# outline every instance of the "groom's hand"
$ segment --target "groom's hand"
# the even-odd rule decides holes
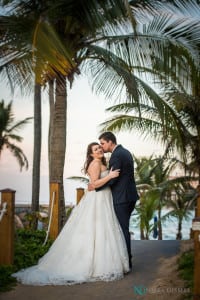
[[[88,191],[92,191],[96,189],[95,188],[94,184],[90,183],[88,185]]]

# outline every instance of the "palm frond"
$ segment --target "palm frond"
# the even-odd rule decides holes
[[[13,132],[14,130],[18,130],[22,129],[25,125],[29,123],[29,121],[33,119],[33,117],[27,117],[29,118],[25,118],[25,119],[20,121],[13,125],[9,128],[6,129],[6,132]]]
[[[8,143],[7,141],[6,146],[12,153],[17,160],[19,164],[20,168],[20,172],[24,166],[27,170],[28,168],[28,161],[25,155],[21,149],[17,146],[9,142]]]
[[[87,184],[89,183],[89,179],[85,177],[77,176],[71,176],[66,178],[67,179],[72,179],[70,180],[80,181]]]
[[[91,52],[90,56],[90,60],[85,67],[87,73],[90,72],[92,80],[91,84],[94,91],[94,88],[97,93],[104,93],[107,98],[111,99],[115,99],[118,103],[123,96],[127,101],[138,103],[138,94],[137,83],[134,76],[133,77],[131,73],[128,65],[120,58],[115,55],[109,51],[99,46],[88,45],[88,48]]]

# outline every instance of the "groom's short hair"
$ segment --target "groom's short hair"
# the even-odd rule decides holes
[[[99,141],[101,139],[103,139],[108,142],[109,141],[111,141],[115,144],[117,144],[117,141],[115,136],[112,132],[108,131],[107,132],[103,132],[99,137]]]

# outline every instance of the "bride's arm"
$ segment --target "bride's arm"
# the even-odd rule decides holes
[[[93,161],[90,166],[88,170],[88,171],[90,178],[91,182],[90,182],[93,186],[94,188],[98,188],[102,186],[106,183],[113,178],[118,177],[119,175],[119,170],[114,170],[113,172],[112,168],[107,175],[105,177],[101,178],[100,179],[101,167],[101,163],[96,161]]]

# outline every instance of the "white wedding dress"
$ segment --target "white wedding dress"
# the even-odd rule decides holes
[[[110,188],[106,188],[101,191],[87,191],[77,206],[73,210],[68,220],[57,238],[49,250],[39,261],[37,265],[22,270],[12,275],[18,279],[21,283],[31,285],[69,285],[79,283],[97,281],[101,280],[106,281],[116,280],[122,278],[125,273],[129,271],[129,261],[124,237],[114,211],[112,197]],[[107,171],[101,172],[101,177],[107,175]]]

